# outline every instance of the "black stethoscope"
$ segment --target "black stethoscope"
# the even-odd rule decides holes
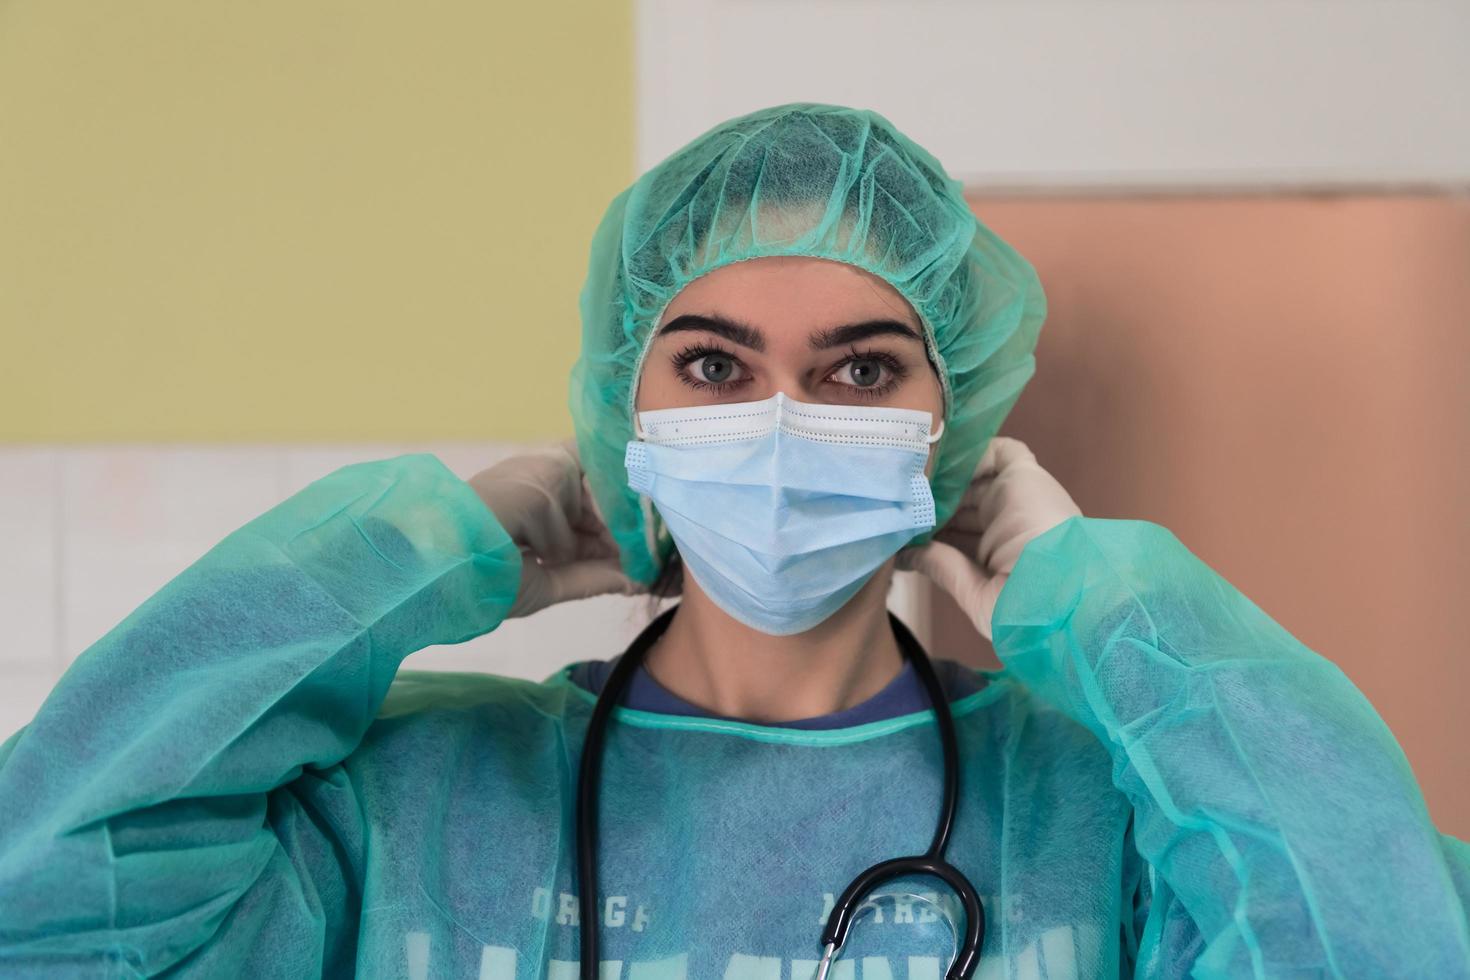
[[[890,613],[889,618],[900,648],[913,665],[927,691],[936,716],[943,751],[944,789],[939,821],[928,850],[923,855],[896,858],[880,862],[858,875],[843,892],[830,914],[820,939],[824,950],[815,980],[826,980],[831,965],[847,938],[857,906],[872,890],[893,879],[908,875],[928,875],[942,880],[958,895],[965,913],[965,933],[958,954],[946,973],[946,980],[970,980],[977,967],[984,934],[984,912],[978,894],[967,878],[944,859],[955,818],[959,779],[957,744],[952,714],[928,656],[904,624]],[[647,651],[666,629],[678,606],[663,612],[634,639],[610,674],[596,702],[586,733],[580,764],[576,820],[577,865],[580,919],[580,980],[599,980],[596,844],[598,795],[604,736],[610,714]]]

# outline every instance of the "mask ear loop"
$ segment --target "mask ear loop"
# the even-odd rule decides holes
[[[672,539],[661,517],[657,512],[651,499],[645,495],[638,494],[638,503],[644,526],[644,543],[648,553],[656,565],[660,563],[660,557],[665,551],[665,546],[672,548]],[[636,411],[633,415],[633,423],[635,438],[640,442],[647,442],[647,433],[642,428],[639,415]]]
[[[938,430],[926,437],[926,443],[931,444],[937,443],[943,435],[945,427],[945,422],[941,420]]]

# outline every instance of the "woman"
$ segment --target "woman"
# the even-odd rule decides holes
[[[961,797],[946,857],[979,891],[987,920],[979,976],[1470,976],[1465,846],[1435,832],[1403,755],[1362,694],[1154,524],[1088,519],[1020,444],[992,437],[1026,380],[1045,302],[1031,267],[976,221],[940,165],[874,113],[803,103],[750,113],[705,133],[615,199],[594,240],[572,400],[584,483],[572,454],[518,456],[463,483],[427,454],[350,466],[318,481],[229,536],[76,660],[31,724],[0,748],[0,972],[7,976],[177,973],[238,976],[572,977],[593,925],[604,977],[806,978],[816,973],[822,927],[846,883],[876,861],[925,849],[942,802],[941,748],[906,632],[883,608],[895,565],[921,569],[956,596],[1006,665],[997,675],[938,665],[958,736]],[[653,624],[600,756],[595,896],[578,895],[574,813],[583,743],[609,664],[586,660],[538,684],[489,676],[398,673],[414,649],[466,640],[552,603],[601,593],[675,589],[682,569],[682,601]],[[964,917],[936,881],[904,878],[870,897],[832,976],[940,977]]]

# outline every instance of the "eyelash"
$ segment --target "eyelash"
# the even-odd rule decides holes
[[[846,357],[826,373],[828,377],[854,361],[863,360],[877,362],[888,371],[888,380],[880,384],[867,387],[837,383],[865,399],[881,399],[907,377],[908,369],[899,359],[882,350],[860,350],[854,345]],[[696,342],[673,354],[671,360],[680,380],[690,387],[718,395],[742,384],[748,379],[716,383],[695,379],[685,370],[689,364],[705,356],[716,354],[722,355],[743,366],[734,352],[717,344],[705,342]]]

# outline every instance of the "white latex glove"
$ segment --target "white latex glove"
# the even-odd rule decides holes
[[[521,549],[523,562],[519,591],[507,618],[524,617],[556,603],[604,594],[634,594],[641,589],[621,571],[617,547],[597,511],[583,477],[574,442],[569,440],[555,449],[510,457],[471,477],[468,481]]]
[[[1030,449],[1017,439],[996,436],[991,441],[956,512],[928,545],[899,551],[897,568],[921,572],[954,598],[984,638],[991,639],[991,622],[995,604],[1026,543],[1081,512],[1066,490],[1038,464]]]

